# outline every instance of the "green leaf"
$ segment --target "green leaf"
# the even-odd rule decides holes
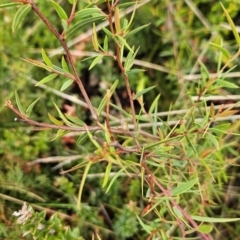
[[[231,56],[231,55],[228,50],[217,44],[213,43],[210,42],[210,45],[214,46],[216,48],[221,52],[228,58],[232,57]]]
[[[15,91],[15,97],[18,108],[18,109],[21,113],[21,114],[25,115],[25,113],[21,104],[17,91]]]
[[[149,112],[147,113],[152,114],[154,110],[156,107],[157,104],[158,106],[159,97],[160,99],[160,95],[159,93],[152,103],[149,109]]]
[[[67,80],[66,83],[65,81],[60,90],[60,91],[64,91],[66,89],[70,86],[71,86],[74,81],[70,79],[71,80]]]
[[[96,57],[92,62],[89,68],[89,70],[90,70],[102,60],[103,56],[104,55],[100,55]]]
[[[100,13],[102,17],[106,17],[101,13],[101,9],[97,8],[86,8],[84,9],[83,9],[75,13],[75,15],[74,19],[83,19],[87,17],[100,16]]]
[[[179,186],[172,190],[172,196],[180,195],[181,194],[186,192],[192,188],[198,181],[198,179],[196,178],[187,182],[181,183],[180,182]]]
[[[93,23],[93,26],[92,31],[93,29],[92,38],[92,43],[95,51],[98,52],[99,50],[99,46],[97,34],[95,23]]]
[[[108,99],[110,99],[115,90],[117,86],[119,81],[117,79],[111,87],[109,91],[104,97],[100,103],[98,108],[97,111],[97,115],[100,115],[103,109],[106,105]]]
[[[104,27],[101,29],[110,37],[114,39],[115,39],[114,35],[106,28]]]
[[[22,59],[22,60],[27,62],[31,64],[44,69],[50,72],[52,71],[50,67],[46,65],[42,62],[40,61],[27,58],[28,59]]]
[[[62,123],[64,122],[60,121],[53,116],[49,113],[48,112],[48,116],[51,121],[56,125],[58,126],[62,126],[64,124]]]
[[[35,86],[39,86],[52,80],[58,76],[58,74],[54,74],[56,73],[52,74],[51,74],[48,76],[39,81]]]
[[[209,217],[197,216],[191,215],[191,218],[194,220],[203,222],[218,223],[222,223],[231,222],[240,221],[240,218],[213,218]]]
[[[82,28],[84,25],[89,24],[93,24],[91,23],[95,22],[99,20],[103,20],[107,18],[104,16],[95,16],[97,17],[92,17],[88,19],[83,20],[75,24],[67,30],[67,37],[71,36],[73,33],[77,33],[77,30]]]
[[[106,168],[105,175],[104,173],[104,178],[102,186],[103,188],[107,185],[109,177],[110,171],[111,173],[112,163],[108,163],[107,167]]]
[[[66,117],[71,121],[79,126],[84,126],[85,124],[83,121],[76,117],[74,117],[68,114],[65,114]]]
[[[203,84],[204,86],[206,82],[207,79],[208,81],[210,79],[210,75],[205,65],[200,61],[199,62],[199,63],[201,67],[201,73]]]
[[[15,32],[19,27],[22,22],[28,13],[31,9],[31,5],[30,4],[26,4],[19,8],[17,12],[14,17],[12,25],[12,31]]]
[[[116,180],[122,173],[124,170],[123,168],[119,170],[114,176],[108,186],[106,190],[106,192],[107,194],[113,184]]]
[[[68,125],[68,126],[72,126],[73,124],[69,121],[67,119],[58,107],[53,101],[53,103],[54,105],[57,110],[58,113],[60,118],[64,121],[64,123]]]
[[[115,37],[127,48],[130,52],[134,53],[134,52],[131,48],[123,37],[119,36]]]
[[[84,173],[82,177],[81,182],[79,189],[77,201],[77,209],[80,210],[81,208],[81,200],[82,196],[83,188],[85,184],[86,179],[89,171],[91,167],[92,163],[90,160],[86,166]]]
[[[63,55],[62,58],[61,62],[62,68],[65,72],[69,73],[70,72],[68,66],[68,65]]]
[[[157,86],[152,86],[150,87],[149,87],[141,91],[136,93],[133,98],[133,100],[135,100],[139,97],[150,91],[156,87]]]
[[[95,144],[95,147],[100,151],[98,152],[102,152],[103,151],[101,146],[99,144],[93,137],[93,136],[90,131],[86,128],[86,131],[90,140],[93,144],[94,146]]]
[[[89,138],[88,134],[86,132],[82,134],[77,140],[76,145],[81,146],[82,146],[85,141]]]
[[[174,206],[173,205],[173,210],[177,217],[182,218],[182,216],[183,216],[181,211],[180,211],[178,207]]]
[[[141,73],[141,72],[145,72],[147,70],[141,69],[133,69],[129,70],[125,73],[129,76],[132,74]]]
[[[104,39],[104,42],[103,49],[106,54],[108,51],[108,39],[107,34]]]
[[[32,104],[30,104],[26,111],[26,115],[29,117],[31,113],[33,108],[40,98],[36,99]]]
[[[237,43],[240,48],[240,38],[236,28],[230,16],[225,8],[221,2],[220,3],[221,5],[225,14],[230,25],[232,30]]]
[[[126,117],[128,118],[132,118],[132,116],[120,107],[110,102],[110,105],[121,113]]]
[[[149,234],[151,234],[154,229],[155,228],[150,225],[146,224],[136,215],[137,218],[142,228]]]
[[[235,84],[221,79],[217,79],[216,82],[217,83],[221,86],[223,87],[230,88],[238,88],[240,87]]]
[[[129,32],[125,37],[125,39],[126,39],[140,31],[150,25],[150,23],[148,24],[146,24],[135,29]]]
[[[212,144],[219,150],[219,143],[216,137],[213,135],[209,133],[209,134],[206,135],[206,138],[209,139]]]
[[[68,18],[67,14],[66,13],[63,9],[57,2],[53,1],[50,2],[54,5],[53,6],[55,9],[58,15],[61,19],[67,20]]]
[[[72,4],[74,3],[74,0],[68,0],[69,3]]]
[[[43,48],[42,50],[42,56],[43,60],[46,64],[47,66],[52,67],[53,67],[53,65],[51,61],[48,57]]]
[[[13,7],[14,6],[22,5],[22,3],[4,3],[6,4],[1,4],[0,7],[1,8]]]
[[[213,230],[213,226],[209,224],[202,224],[198,227],[198,231],[202,233],[206,233],[206,234],[211,232]]]
[[[56,136],[52,139],[49,141],[53,141],[63,136],[69,132],[69,131],[61,129],[60,128],[57,132]]]
[[[61,18],[62,27],[63,25],[63,30],[66,32],[68,28],[68,24],[66,20],[62,19]]]

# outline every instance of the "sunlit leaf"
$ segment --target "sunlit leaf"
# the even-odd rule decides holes
[[[103,188],[107,185],[109,177],[110,171],[111,173],[112,163],[108,163],[107,167],[106,168],[105,174],[104,175],[104,179],[102,185]]]
[[[53,1],[51,1],[52,4],[58,15],[61,19],[67,20],[68,18],[67,14],[66,13],[63,9],[57,2]]]
[[[53,141],[63,136],[69,132],[69,131],[64,130],[60,129],[57,131],[57,132],[56,136],[52,139],[49,141]]]
[[[92,62],[89,68],[90,71],[95,65],[96,65],[100,62],[101,62],[103,57],[104,56],[100,55],[96,57]]]
[[[24,111],[19,98],[17,91],[15,91],[15,97],[18,108],[18,109],[21,113],[21,114],[25,115],[25,111]]]
[[[206,234],[211,232],[213,230],[213,226],[209,224],[202,224],[198,227],[198,231],[202,233],[206,233]]]
[[[72,34],[77,32],[78,30],[79,29],[80,29],[87,24],[92,24],[92,23],[97,21],[99,20],[103,20],[107,17],[103,16],[98,16],[94,17],[91,17],[91,18],[80,21],[69,28],[68,27],[67,33],[67,37],[71,36]]]
[[[240,218],[214,218],[201,216],[197,216],[191,215],[191,218],[194,220],[203,222],[218,223],[222,223],[231,222],[240,221]]]
[[[48,112],[48,116],[51,121],[52,122],[56,125],[58,126],[62,126],[64,124],[62,123],[64,122],[60,121],[53,116],[49,113]]]
[[[60,91],[64,91],[65,90],[70,86],[71,86],[74,81],[70,79],[70,80],[65,81],[60,90]]]
[[[65,114],[66,117],[71,121],[79,126],[84,126],[85,124],[83,121],[76,117],[74,117],[68,114]]]
[[[149,87],[141,91],[136,93],[133,98],[133,100],[134,100],[143,95],[155,88],[157,86],[153,86]]]
[[[22,3],[4,3],[6,4],[2,4],[1,3],[0,8],[6,8],[16,6],[22,5]]]
[[[151,24],[146,24],[144,25],[143,25],[133,30],[126,34],[128,35],[125,36],[125,40],[126,39],[140,31],[150,25]]]
[[[53,65],[51,61],[45,52],[43,48],[42,50],[42,55],[43,61],[48,65],[46,66],[52,67]]]
[[[232,57],[231,56],[231,55],[228,50],[224,48],[220,45],[213,43],[210,42],[210,44],[216,48],[220,51],[228,58]]]
[[[178,186],[172,190],[172,195],[174,196],[179,195],[183,193],[188,192],[198,181],[198,180],[196,177],[195,179],[182,183],[178,184],[180,185]]]
[[[58,76],[58,74],[54,74],[56,73],[52,74],[44,78],[38,82],[35,86],[39,86],[48,82],[54,79]]]
[[[240,38],[235,25],[234,24],[229,14],[221,2],[220,3],[221,5],[225,14],[230,25],[232,30],[237,43],[240,48]]]
[[[111,87],[107,94],[106,94],[100,103],[98,108],[97,110],[97,114],[100,115],[103,109],[106,105],[108,99],[110,99],[115,90],[117,86],[119,81],[117,79]]]
[[[106,190],[106,194],[108,192],[113,184],[122,173],[124,170],[123,168],[119,170],[114,176],[110,182]]]
[[[68,66],[68,65],[63,55],[62,58],[61,62],[62,68],[65,72],[69,73],[70,72]]]
[[[239,86],[235,84],[221,79],[217,79],[216,84],[217,82],[220,86],[228,88],[239,88]]]
[[[33,108],[40,98],[36,99],[33,103],[30,104],[26,111],[26,115],[29,117],[31,113]]]
[[[19,27],[22,22],[28,13],[31,9],[31,5],[30,4],[26,4],[26,5],[21,6],[18,10],[14,17],[12,25],[12,31],[15,32]]]

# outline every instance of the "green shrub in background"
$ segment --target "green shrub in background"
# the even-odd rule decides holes
[[[16,119],[15,128],[21,124],[24,128],[11,131],[3,129],[2,156],[12,162],[1,165],[2,177],[1,207],[5,224],[1,226],[3,238],[20,236],[19,230],[10,233],[12,218],[9,223],[5,218],[14,213],[26,239],[178,239],[198,237],[202,239],[217,239],[221,230],[220,221],[230,229],[238,218],[238,212],[229,214],[228,210],[219,211],[223,205],[224,186],[231,177],[228,170],[238,162],[239,117],[237,113],[238,103],[232,102],[222,105],[215,101],[236,91],[239,85],[229,80],[239,53],[240,39],[235,26],[228,12],[237,5],[225,3],[227,8],[222,7],[229,24],[224,27],[231,28],[235,42],[226,47],[219,30],[213,28],[201,12],[203,1],[194,4],[190,1],[176,3],[156,1],[144,8],[137,9],[148,2],[134,3],[111,1],[100,1],[81,3],[77,1],[62,2],[52,1],[46,2],[20,1],[0,5],[12,21],[12,30],[21,37],[20,25],[28,30],[22,41],[31,57],[27,56],[26,51],[20,54],[24,61],[15,60],[11,68],[3,61],[4,66],[9,76],[6,89],[13,89],[16,80],[18,90],[24,85],[24,90],[15,92],[15,102],[12,97],[13,92],[4,90],[4,97],[11,98],[4,103],[14,114],[8,119]],[[104,86],[101,97],[88,94],[79,71],[87,66]],[[84,61],[76,60],[78,52],[71,48],[81,32],[91,38],[91,45],[86,41],[84,48],[92,50]],[[206,42],[199,42],[198,35],[205,35],[211,34],[210,39],[199,54],[196,50],[198,45]],[[80,90],[82,99],[65,93],[74,83]],[[155,18],[152,43],[148,38],[150,26],[147,12]],[[71,101],[74,105],[65,107],[65,111],[56,95]],[[138,54],[147,54],[148,62],[136,60]],[[124,91],[127,107],[123,107],[119,90]],[[13,61],[16,56],[4,52],[5,60]],[[22,210],[14,212],[13,203],[23,204]],[[75,143],[76,147],[67,148],[63,141]],[[44,131],[37,133],[32,130],[31,125]],[[18,44],[16,38],[10,45],[12,49]],[[239,234],[237,229],[230,234],[233,238]],[[220,9],[221,4],[214,4],[211,9]],[[32,87],[33,83],[46,90],[40,90]],[[34,44],[35,49],[31,51],[28,40]],[[151,75],[156,77],[153,85],[150,81]],[[170,107],[173,97],[178,100]],[[174,108],[165,113],[159,110]],[[202,24],[206,32],[200,33]],[[139,16],[141,24],[135,25]],[[193,36],[190,42],[185,36]],[[142,70],[150,67],[148,73]],[[41,157],[32,162],[28,160]],[[199,69],[200,75],[194,74]],[[161,62],[154,63],[155,58]],[[169,15],[163,14],[166,9]],[[15,5],[19,5],[16,13]],[[205,54],[210,61],[204,59]],[[60,164],[52,166],[56,161]],[[163,96],[155,93],[160,91]],[[60,175],[55,171],[60,169]],[[131,12],[130,17],[125,14]]]

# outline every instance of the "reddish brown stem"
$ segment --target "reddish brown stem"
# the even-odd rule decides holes
[[[75,67],[73,59],[65,40],[58,32],[55,28],[49,21],[42,13],[38,8],[36,4],[35,4],[33,0],[29,0],[29,3],[34,11],[40,18],[45,24],[49,29],[55,36],[58,40],[62,46],[66,54],[68,60],[72,69],[75,79],[75,81],[77,84],[88,106],[91,112],[92,117],[96,122],[98,119],[98,117],[87,94],[80,78]]]

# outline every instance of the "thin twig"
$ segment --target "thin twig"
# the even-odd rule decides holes
[[[62,46],[66,54],[74,75],[75,77],[75,81],[77,84],[86,102],[87,103],[92,115],[92,117],[96,122],[98,118],[98,117],[87,94],[80,78],[78,75],[73,59],[66,42],[65,40],[58,32],[55,28],[49,21],[42,13],[38,8],[34,1],[33,0],[29,0],[30,5],[31,3],[32,8],[34,11],[40,18],[45,24],[48,28],[55,36],[58,40]]]

